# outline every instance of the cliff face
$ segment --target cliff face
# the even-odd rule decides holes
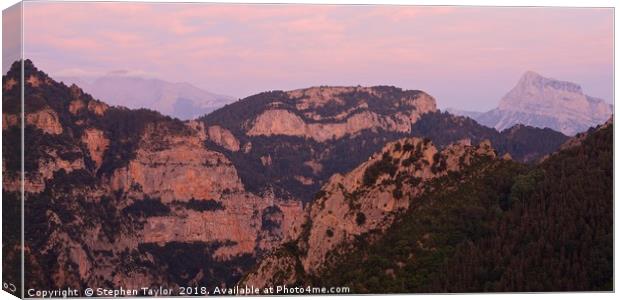
[[[288,99],[296,99],[294,111],[280,108],[281,104],[277,102],[272,103],[269,108],[256,117],[247,131],[248,136],[264,136],[281,135],[308,138],[321,142],[358,134],[365,130],[376,131],[380,130],[394,132],[409,133],[412,125],[423,114],[436,111],[435,99],[424,93],[406,94],[399,98],[385,103],[384,109],[397,109],[398,113],[390,114],[369,108],[375,103],[369,104],[371,97],[383,98],[384,96],[380,89],[362,87],[354,88],[324,87],[326,88],[317,87],[285,93]],[[316,112],[332,106],[336,112],[331,112],[326,116]],[[359,94],[354,103],[347,102],[346,95]],[[365,93],[369,97],[364,97]]]
[[[504,96],[497,108],[475,117],[481,124],[493,127],[501,131],[517,124],[522,124],[543,128],[547,127],[561,132],[567,135],[573,135],[605,122],[613,112],[613,107],[601,99],[596,98],[586,95],[580,86],[574,83],[544,77],[532,71],[528,71],[521,78],[515,87]]]
[[[255,270],[247,275],[243,282],[257,286],[263,286],[271,284],[290,284],[307,277],[318,276],[334,263],[333,259],[339,255],[346,255],[355,241],[361,237],[382,232],[391,226],[395,218],[416,203],[416,198],[426,190],[436,188],[428,183],[433,180],[461,170],[481,159],[496,159],[496,154],[487,140],[476,146],[472,146],[468,140],[460,141],[441,150],[434,146],[431,141],[415,138],[406,138],[387,144],[384,148],[358,167],[344,175],[336,174],[323,186],[316,199],[305,212],[305,221],[295,235],[279,250],[261,262]]]
[[[348,172],[360,164],[389,141],[410,135],[412,127],[423,115],[436,111],[436,103],[432,97],[421,91],[407,90],[386,86],[364,87],[342,87],[324,86],[284,92],[276,91],[260,94],[238,101],[200,119],[208,129],[210,143],[223,149],[238,168],[241,179],[248,190],[257,193],[269,190],[286,197],[291,196],[310,203],[313,196],[332,174]]]
[[[233,284],[258,256],[278,245],[294,225],[296,216],[301,213],[301,202],[294,199],[285,200],[267,192],[259,195],[246,191],[232,162],[223,154],[206,146],[207,141],[212,141],[231,151],[239,151],[239,145],[234,136],[227,130],[213,126],[205,129],[202,123],[178,121],[147,110],[133,111],[107,105],[90,97],[75,86],[68,87],[54,81],[27,61],[25,65],[27,82],[26,87],[25,127],[27,148],[25,152],[26,166],[25,206],[27,259],[32,265],[25,277],[31,288],[96,286],[101,287],[135,287],[155,285]],[[14,71],[4,77],[5,106],[3,117],[3,135],[17,141],[19,134],[19,96],[11,93]],[[3,194],[19,199],[19,149],[6,149],[3,159]],[[182,265],[174,255],[193,258],[189,265]]]

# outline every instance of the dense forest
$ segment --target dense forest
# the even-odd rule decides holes
[[[412,136],[429,137],[436,145],[445,146],[457,140],[465,138],[471,139],[473,143],[478,143],[486,139],[490,140],[493,146],[498,152],[501,155],[508,153],[516,160],[526,162],[535,162],[545,155],[554,151],[569,138],[561,133],[548,128],[544,129],[521,125],[517,125],[499,132],[492,128],[481,125],[471,118],[453,115],[446,112],[438,112],[430,113],[423,115],[420,120],[412,125]]]
[[[609,126],[592,132],[581,144],[553,155],[536,167],[509,161],[488,161],[472,167],[457,176],[444,177],[433,182],[435,188],[415,200],[411,207],[385,234],[371,235],[358,239],[354,252],[336,259],[337,263],[322,275],[311,280],[323,286],[350,286],[355,293],[426,292],[485,292],[586,291],[613,290],[613,142],[613,128]]]

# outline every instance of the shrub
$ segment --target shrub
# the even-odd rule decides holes
[[[387,155],[388,156],[384,155],[383,159],[374,163],[367,168],[364,174],[363,179],[364,185],[369,186],[375,183],[378,177],[382,174],[389,174],[393,177],[397,169],[397,167],[393,164],[391,156]]]
[[[366,218],[365,214],[361,212],[358,212],[356,215],[356,222],[358,226],[365,224]]]

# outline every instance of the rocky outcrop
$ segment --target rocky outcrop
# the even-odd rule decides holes
[[[239,141],[235,137],[230,131],[219,126],[211,126],[207,128],[208,137],[209,139],[218,145],[219,145],[230,151],[234,152],[239,151],[240,147]]]
[[[496,154],[488,141],[484,141],[480,145],[474,146],[467,140],[453,144],[442,150],[437,149],[430,141],[416,138],[407,138],[388,144],[378,153],[346,175],[334,174],[318,194],[316,199],[306,211],[305,222],[301,226],[298,233],[290,242],[267,258],[252,272],[244,279],[244,283],[262,286],[266,284],[290,284],[304,274],[312,276],[320,276],[321,270],[330,264],[330,258],[342,254],[357,237],[370,232],[381,232],[390,226],[397,215],[407,209],[421,193],[430,188],[427,182],[446,175],[450,172],[457,172],[470,165],[478,159],[496,159]],[[303,269],[303,274],[298,273]]]
[[[99,116],[101,116],[107,111],[109,107],[108,105],[104,103],[99,101],[94,100],[88,102],[88,107],[87,105],[88,110]]]
[[[103,162],[103,156],[105,151],[111,142],[107,139],[102,131],[98,129],[94,128],[90,128],[85,130],[82,136],[82,142],[86,145],[89,152],[91,158],[94,162],[97,169],[100,167]]]
[[[31,113],[26,114],[26,125],[33,126],[40,129],[47,134],[51,134],[55,135],[63,133],[63,128],[59,121],[57,113],[49,108],[46,108],[41,110]]]
[[[364,87],[327,87],[325,88],[313,88],[289,92],[288,96],[296,101],[297,112],[286,109],[281,109],[274,104],[274,108],[266,110],[256,117],[246,134],[250,136],[258,136],[287,135],[314,139],[319,142],[323,142],[333,139],[339,139],[347,135],[354,135],[364,130],[381,130],[406,133],[410,132],[411,126],[423,114],[436,111],[435,100],[427,94],[421,92],[415,95],[393,100],[389,105],[399,110],[394,113],[387,113],[371,109],[367,99],[362,95],[352,107],[348,108],[344,107],[345,101],[341,97],[346,93],[364,93],[375,96],[380,96],[381,92],[372,88]],[[339,113],[331,114],[327,117],[316,113],[316,109],[321,108],[327,105],[344,106]]]
[[[111,179],[112,189],[128,191],[137,185],[147,195],[161,199],[164,203],[176,200],[185,201],[192,199],[217,199],[226,193],[242,192],[244,188],[237,175],[236,169],[226,157],[218,152],[212,151],[204,147],[204,141],[198,137],[195,131],[191,131],[185,134],[178,134],[170,131],[165,128],[149,127],[143,135],[139,148],[136,152],[136,158],[129,162],[128,166],[115,171]]]
[[[325,142],[331,139],[338,139],[348,135],[353,135],[367,129],[382,129],[388,131],[409,132],[411,125],[416,120],[404,115],[398,115],[394,118],[388,117],[382,117],[372,112],[363,112],[351,116],[341,123],[313,123],[307,124],[298,116],[286,110],[268,110],[259,116],[256,120],[252,128],[248,131],[248,135],[252,136],[261,135],[269,136],[274,135],[285,135],[296,136],[314,139],[319,142]]]
[[[70,113],[74,114],[74,115],[78,114],[81,110],[85,108],[86,106],[82,100],[78,99],[76,100],[74,100],[70,102],[69,109]]]
[[[46,181],[55,177],[54,176],[55,172],[63,170],[67,173],[70,173],[76,170],[81,170],[85,168],[85,164],[83,159],[81,156],[71,160],[65,159],[59,154],[57,149],[50,148],[42,150],[46,152],[46,159],[42,159],[36,162],[37,164],[37,172],[26,172],[24,179],[24,192],[31,194],[37,194],[43,192],[46,186]],[[3,167],[4,174],[3,185],[3,190],[11,192],[17,192],[21,191],[21,181],[19,176],[7,173]]]

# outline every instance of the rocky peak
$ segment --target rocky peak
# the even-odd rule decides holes
[[[533,86],[539,89],[549,87],[554,89],[567,91],[573,93],[577,93],[582,94],[582,88],[577,84],[571,82],[558,80],[552,78],[548,78],[541,75],[533,71],[526,71],[522,76],[517,85],[517,88],[527,89]]]
[[[542,107],[561,109],[565,107],[569,107],[571,103],[578,104],[587,104],[587,100],[580,86],[574,83],[544,77],[541,75],[532,71],[527,71],[520,79],[517,84],[501,101],[499,108],[509,110],[517,110],[527,108],[534,105]]]
[[[493,127],[500,131],[519,123],[526,125],[542,128],[547,127],[561,132],[567,135],[573,135],[588,128],[605,122],[612,112],[612,106],[601,99],[586,95],[578,84],[545,77],[532,71],[528,71],[520,79],[514,88],[501,99],[499,107],[476,117],[477,121],[484,125]]]
[[[331,264],[330,258],[343,254],[356,239],[365,234],[384,231],[393,223],[396,217],[407,209],[425,191],[432,188],[431,180],[447,175],[450,172],[458,172],[481,159],[496,159],[496,154],[488,141],[484,141],[477,145],[472,145],[470,140],[461,140],[441,150],[434,146],[430,140],[417,138],[405,138],[387,144],[382,150],[371,156],[368,160],[347,174],[335,174],[317,195],[314,202],[306,209],[305,222],[287,246],[262,262],[257,269],[246,277],[244,283],[263,286],[275,283],[292,283],[303,275],[320,276],[321,270]],[[289,249],[297,249],[292,254]]]

